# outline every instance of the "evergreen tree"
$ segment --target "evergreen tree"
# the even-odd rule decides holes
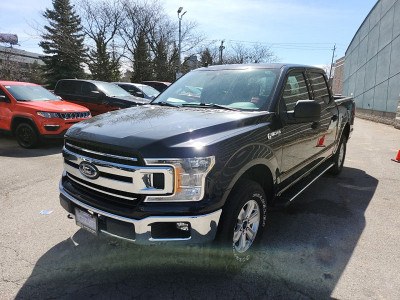
[[[160,39],[156,46],[155,56],[153,60],[154,68],[154,73],[156,80],[163,81],[165,81],[169,70],[168,69],[168,50],[163,40],[164,39]]]
[[[93,79],[103,81],[111,81],[112,73],[113,73],[111,68],[110,55],[107,50],[106,45],[100,36],[97,42],[96,40],[96,50],[90,50],[88,57],[89,57],[90,61],[88,62],[88,66],[91,73]]]
[[[111,77],[109,81],[116,82],[120,81],[121,79],[121,73],[120,69],[121,65],[120,60],[121,56],[117,53],[115,45],[113,40],[112,47],[111,58],[110,63]]]
[[[140,83],[141,81],[148,80],[152,80],[152,74],[150,57],[148,49],[148,46],[146,42],[144,33],[140,33],[138,38],[137,45],[134,52],[133,59],[134,57],[133,68],[133,75],[130,82],[136,82]]]
[[[201,66],[208,66],[213,64],[213,59],[211,54],[209,48],[206,48],[205,50],[201,52]]]
[[[43,40],[39,44],[47,56],[40,58],[45,62],[44,70],[46,75],[48,87],[53,88],[58,79],[77,78],[81,78],[85,75],[82,65],[85,61],[86,50],[84,46],[84,37],[82,30],[80,17],[76,13],[73,6],[70,4],[70,0],[52,0],[53,9],[47,9],[42,15],[48,20],[49,24],[44,27],[45,33],[41,36]]]

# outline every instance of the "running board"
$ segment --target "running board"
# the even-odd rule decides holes
[[[283,193],[275,198],[274,205],[273,203],[274,208],[282,208],[287,206],[298,196],[319,178],[331,168],[335,164],[332,163],[328,164],[323,164],[314,170]]]

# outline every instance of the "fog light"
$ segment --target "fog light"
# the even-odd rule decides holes
[[[189,223],[183,222],[177,222],[176,224],[176,228],[180,230],[187,231],[189,231]]]

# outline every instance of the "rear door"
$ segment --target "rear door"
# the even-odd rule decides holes
[[[88,107],[82,100],[80,96],[81,92],[81,87],[82,83],[81,81],[73,80],[62,80],[57,83],[57,85],[54,92],[64,100]]]
[[[321,70],[321,72],[314,69],[310,69],[306,72],[310,81],[313,94],[313,99],[321,105],[321,117],[318,128],[318,136],[315,142],[315,154],[317,155],[316,159],[324,158],[332,154],[336,139],[338,119],[338,110],[336,105],[331,96],[326,78]]]

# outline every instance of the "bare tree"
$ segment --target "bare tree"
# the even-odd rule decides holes
[[[11,48],[2,47],[0,53],[0,78],[3,80],[23,80],[23,73],[25,73],[20,63],[13,59],[14,55]]]
[[[255,44],[251,47],[247,47],[241,43],[236,43],[231,46],[228,50],[226,56],[224,60],[226,63],[233,64],[259,63],[266,63],[276,61],[277,59],[273,52],[271,51],[269,47],[260,45],[261,44]]]
[[[148,36],[152,24],[158,19],[157,15],[161,13],[162,9],[158,2],[155,1],[151,2],[136,1],[130,0],[123,0],[123,11],[125,12],[124,19],[119,31],[119,35],[123,42],[124,46],[128,53],[127,58],[133,62],[135,50],[138,45],[139,38],[143,35]]]
[[[115,76],[118,70],[121,54],[118,54],[115,50],[114,40],[121,27],[123,20],[123,3],[119,0],[103,0],[99,2],[95,2],[87,0],[80,0],[79,4],[83,27],[86,34],[90,39],[90,50],[88,54],[88,66],[93,78],[98,80],[111,81],[119,80]]]
[[[146,42],[148,46],[153,72],[153,77],[158,80],[172,81],[175,79],[175,75],[178,62],[178,51],[177,47],[178,33],[178,24],[174,21],[165,13],[162,5],[156,0],[143,1],[123,0],[124,10],[126,14],[125,19],[120,31],[120,35],[128,54],[127,57],[134,65],[135,52],[138,46],[139,38],[142,34],[146,37]],[[193,22],[188,21],[183,23],[182,30],[182,53],[188,56],[193,53],[198,44],[203,39],[194,29],[198,26]]]

